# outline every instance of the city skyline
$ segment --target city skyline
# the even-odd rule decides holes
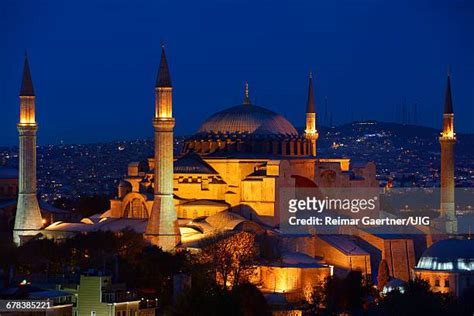
[[[0,53],[3,66],[0,100],[5,109],[0,121],[0,145],[15,145],[18,110],[15,106],[19,89],[23,56],[27,48],[38,98],[39,143],[85,143],[151,137],[152,131],[149,121],[154,94],[150,93],[159,59],[161,41],[166,42],[176,88],[174,109],[177,120],[176,135],[189,135],[194,133],[199,123],[216,110],[242,102],[245,79],[249,81],[252,101],[286,116],[296,127],[303,127],[305,117],[301,114],[306,104],[307,73],[311,69],[314,73],[317,120],[321,123],[325,109],[325,96],[335,124],[364,119],[374,119],[382,121],[401,121],[402,105],[406,99],[408,109],[413,111],[416,102],[419,124],[439,129],[442,110],[444,81],[448,65],[452,72],[454,102],[458,114],[458,132],[474,132],[469,123],[473,113],[474,93],[470,87],[474,81],[472,55],[474,48],[468,39],[472,23],[468,19],[474,9],[469,3],[461,1],[429,7],[421,2],[411,7],[393,7],[368,1],[342,2],[337,5],[305,3],[308,13],[298,9],[304,4],[286,5],[282,3],[270,6],[246,3],[224,2],[211,9],[209,4],[190,5],[198,14],[183,13],[171,3],[156,3],[157,7],[170,13],[164,17],[156,17],[152,14],[155,4],[145,3],[145,10],[120,3],[112,6],[106,1],[98,4],[43,6],[25,1],[1,3],[7,13],[2,23],[14,26],[8,34],[3,33],[6,50]],[[79,17],[87,13],[89,17],[85,26],[77,28]],[[47,9],[48,22],[38,18]],[[352,24],[350,29],[341,21],[345,17]],[[394,26],[392,22],[403,19],[405,24]],[[369,26],[376,21],[381,26],[376,29]],[[246,14],[227,14],[229,9]],[[13,23],[13,19],[25,22]]]

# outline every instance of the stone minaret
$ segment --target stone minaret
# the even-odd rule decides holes
[[[172,116],[172,84],[164,48],[162,46],[162,53],[160,65],[155,88],[155,116],[153,122],[155,136],[154,202],[145,233],[145,237],[153,244],[163,248],[163,250],[172,250],[176,245],[180,243],[180,235],[174,203],[173,196],[173,130],[176,122]]]
[[[36,163],[36,132],[38,128],[35,118],[35,97],[28,61],[26,55],[25,57],[22,83],[19,97],[20,99],[20,119],[17,125],[19,133],[19,190],[17,208],[13,235],[13,239],[16,245],[20,245],[28,239],[37,234],[42,227],[42,218],[36,194],[37,194]]]
[[[455,186],[454,171],[454,147],[456,140],[456,136],[454,128],[454,116],[452,100],[450,75],[448,74],[446,87],[443,120],[443,129],[440,135],[439,139],[441,147],[441,171],[440,206],[440,216],[443,221],[445,221],[445,229],[448,234],[456,234],[457,230],[457,222],[455,208],[455,194],[454,190]]]
[[[305,136],[309,141],[309,155],[315,157],[317,152],[316,149],[316,142],[319,136],[319,134],[316,128],[316,122],[315,103],[314,98],[313,79],[311,71],[309,77],[309,83],[307,104],[306,115],[306,123]]]

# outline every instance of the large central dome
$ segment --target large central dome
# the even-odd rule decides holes
[[[210,133],[223,134],[243,133],[267,135],[288,135],[297,136],[298,132],[288,120],[282,116],[274,112],[259,106],[248,104],[241,104],[216,113],[205,120],[198,130],[198,134]]]

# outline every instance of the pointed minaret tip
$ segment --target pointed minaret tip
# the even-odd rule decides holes
[[[163,42],[161,45],[162,51],[160,64],[158,73],[155,87],[172,87],[172,85],[170,73],[165,51],[165,46]]]
[[[315,106],[314,95],[313,80],[313,76],[311,71],[309,74],[308,99],[307,100],[307,106],[306,113],[315,113]]]
[[[454,113],[453,108],[452,94],[451,87],[451,75],[448,67],[447,81],[445,94],[444,113],[446,114],[450,114]]]
[[[34,91],[29,64],[27,54],[25,50],[24,62],[23,75],[20,91],[20,96],[35,96]]]
[[[251,104],[251,101],[249,95],[249,86],[248,81],[245,81],[244,102],[244,104],[249,105]]]

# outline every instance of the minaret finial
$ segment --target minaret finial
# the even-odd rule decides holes
[[[314,98],[313,79],[313,75],[311,71],[310,70],[309,77],[309,82],[308,93],[307,106],[306,113],[315,113],[315,103]]]
[[[35,96],[34,91],[29,65],[27,54],[25,49],[23,75],[21,87],[20,92],[20,96]]]
[[[251,101],[249,95],[249,88],[248,81],[245,81],[245,91],[244,100],[244,104],[249,105],[251,104]]]
[[[160,64],[155,87],[172,87],[172,85],[170,73],[167,61],[165,50],[165,45],[163,41],[161,44],[162,51]]]

